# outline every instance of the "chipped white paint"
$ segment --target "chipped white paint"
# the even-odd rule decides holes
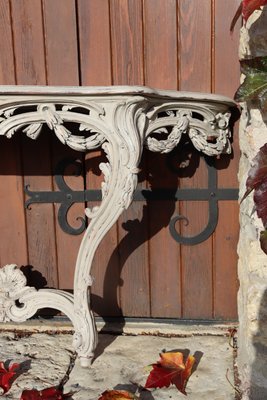
[[[170,91],[159,91],[144,87],[81,88],[75,87],[64,88],[50,87],[27,87],[13,86],[0,88],[0,134],[10,138],[19,131],[36,140],[46,124],[62,143],[78,151],[85,151],[102,147],[107,157],[107,162],[99,164],[105,178],[102,184],[102,201],[100,206],[84,211],[91,220],[82,241],[76,263],[74,286],[74,295],[59,290],[45,289],[37,291],[27,287],[22,272],[13,266],[6,266],[1,270],[0,283],[0,301],[1,320],[23,321],[35,314],[38,309],[46,307],[55,308],[66,314],[73,323],[75,331],[72,343],[80,358],[83,366],[89,365],[93,357],[97,341],[94,319],[90,306],[90,301],[88,288],[92,282],[90,275],[91,265],[96,249],[105,235],[126,208],[130,206],[137,183],[138,167],[144,146],[153,151],[164,153],[168,152],[178,145],[182,135],[187,134],[196,148],[207,155],[216,156],[222,153],[230,153],[229,108],[235,104],[228,98],[221,96]],[[76,123],[76,132],[70,132],[64,124],[68,122]],[[22,308],[17,306],[16,300],[23,304]],[[20,289],[13,291],[14,284]],[[159,139],[160,134],[164,134],[164,139]]]

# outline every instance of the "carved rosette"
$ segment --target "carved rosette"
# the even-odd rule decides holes
[[[14,264],[9,264],[0,269],[0,322],[14,321],[14,312],[18,309],[17,303],[26,293],[35,292],[35,289],[26,285],[26,278],[20,269]]]
[[[150,150],[165,153],[172,151],[179,143],[183,135],[188,135],[196,149],[208,155],[217,155],[231,152],[230,141],[228,102],[222,104],[216,99],[201,101],[199,97],[177,100],[170,100],[171,95],[153,92],[149,89],[121,93],[119,89],[105,93],[101,92],[86,96],[53,95],[23,95],[15,97],[0,96],[0,134],[10,138],[18,131],[22,131],[31,139],[37,139],[45,125],[55,134],[62,143],[78,151],[86,151],[91,149],[102,148],[108,160],[98,165],[103,174],[102,191],[102,203],[98,206],[84,211],[91,220],[82,240],[76,263],[74,287],[74,295],[59,290],[45,289],[38,291],[26,286],[26,280],[21,271],[14,265],[8,265],[0,270],[0,321],[16,320],[20,321],[30,317],[40,308],[48,307],[55,308],[65,313],[71,320],[75,329],[73,344],[84,366],[89,365],[97,343],[97,335],[94,322],[94,317],[90,307],[90,298],[88,288],[91,284],[90,270],[96,249],[105,235],[126,208],[130,206],[137,183],[138,168],[144,145]]]

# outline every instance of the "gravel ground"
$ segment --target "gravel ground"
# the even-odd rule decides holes
[[[137,335],[122,335],[100,334],[96,357],[92,366],[86,369],[81,367],[77,361],[64,391],[77,391],[73,396],[73,400],[97,400],[100,394],[107,389],[134,389],[132,382],[144,385],[148,373],[145,366],[157,361],[159,353],[164,349],[168,351],[176,350],[189,351],[196,356],[199,362],[197,368],[190,378],[187,385],[187,399],[192,400],[231,400],[235,398],[234,391],[226,378],[227,369],[229,369],[229,378],[233,383],[233,350],[229,345],[228,338],[223,336],[210,336],[176,337],[168,338],[155,336]],[[36,333],[23,336],[8,332],[0,332],[0,359],[24,362],[26,372],[20,375],[5,398],[10,399],[19,399],[23,389],[41,389],[58,384],[67,369],[72,348],[72,336],[67,333],[56,334]],[[142,392],[142,399],[149,400],[161,400],[186,398],[173,387],[171,388]]]

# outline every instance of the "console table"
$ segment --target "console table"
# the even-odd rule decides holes
[[[153,152],[167,153],[173,150],[179,143],[183,135],[187,135],[196,149],[211,157],[231,152],[229,122],[230,108],[236,106],[232,100],[222,96],[206,94],[156,90],[146,87],[137,86],[89,87],[1,86],[0,91],[0,134],[10,138],[17,132],[36,140],[41,133],[43,126],[47,125],[62,143],[78,151],[102,148],[106,155],[108,161],[100,163],[99,167],[103,174],[101,206],[86,208],[85,213],[91,220],[82,240],[76,262],[73,295],[62,290],[46,289],[37,290],[26,285],[26,278],[16,265],[6,265],[0,271],[0,322],[11,321],[22,322],[33,316],[40,309],[48,307],[59,310],[68,316],[74,327],[73,345],[83,366],[90,366],[97,342],[97,335],[93,314],[90,308],[90,296],[89,289],[92,283],[90,272],[95,252],[102,239],[121,214],[131,203],[137,183],[138,168],[144,145]],[[77,129],[72,132],[64,125],[71,121]]]

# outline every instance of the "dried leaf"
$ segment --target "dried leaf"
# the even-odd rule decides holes
[[[72,393],[63,394],[62,390],[59,389],[55,387],[52,387],[39,391],[35,389],[29,390],[24,390],[22,393],[20,400],[61,400],[68,399],[74,394]]]
[[[188,380],[190,376],[192,371],[192,367],[196,359],[192,356],[188,357],[185,363],[183,361],[183,354],[179,352],[168,352],[160,354],[160,360],[156,364],[152,364],[153,368],[148,377],[144,388],[156,388],[169,387],[172,383],[176,386],[178,390],[184,394],[186,394],[185,389]]]
[[[18,371],[20,367],[20,364],[14,363],[6,368],[3,362],[0,362],[0,388],[2,388],[4,394],[8,392],[18,375]]]
[[[127,399],[130,400],[139,398],[133,394],[127,391],[121,390],[106,390],[106,391],[102,393],[98,400],[123,400]]]

